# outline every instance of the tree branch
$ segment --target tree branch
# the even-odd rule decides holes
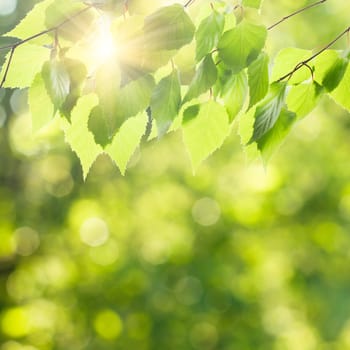
[[[289,79],[294,73],[302,67],[304,66],[308,66],[308,63],[329,48],[341,38],[350,32],[350,26],[347,28],[334,39],[325,46],[320,50],[311,56],[307,59],[298,63],[294,68],[294,69],[277,80],[279,82],[287,78]]]
[[[192,4],[192,2],[193,4],[195,0],[188,0],[185,4],[184,6],[185,8]]]
[[[272,29],[281,23],[294,16],[305,11],[318,5],[327,1],[328,0],[321,0],[313,4],[311,4],[294,12],[289,15],[284,17],[280,20],[275,23],[267,28],[267,30],[271,30]]]
[[[84,13],[88,10],[94,6],[92,5],[88,5],[87,7],[73,15],[57,25],[53,27],[40,32],[29,37],[19,41],[13,44],[0,47],[0,50],[6,50],[11,49],[10,54],[3,77],[0,84],[0,89],[2,88],[6,80],[10,66],[12,62],[13,56],[15,52],[16,48],[34,39],[44,35],[51,32],[56,31],[56,32],[63,26],[68,23],[73,19],[78,16]]]

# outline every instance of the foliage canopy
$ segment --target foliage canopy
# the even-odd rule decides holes
[[[96,158],[103,153],[109,154],[123,174],[131,157],[142,141],[164,136],[167,132],[180,129],[194,169],[206,158],[221,146],[230,133],[235,120],[239,123],[239,132],[243,147],[260,154],[266,162],[287,135],[293,124],[308,114],[317,104],[322,95],[329,95],[341,106],[349,111],[350,57],[349,50],[333,50],[330,46],[350,31],[348,27],[331,42],[315,53],[299,48],[284,48],[273,58],[267,49],[268,34],[279,22],[266,29],[260,14],[261,1],[244,0],[236,6],[230,1],[189,1],[184,4],[160,0],[153,0],[147,3],[137,0],[93,0],[89,1],[57,0],[45,0],[38,3],[15,28],[4,36],[18,38],[14,43],[1,48],[10,50],[1,71],[1,88],[29,88],[29,104],[34,132],[40,131],[55,120],[64,132],[66,141],[80,159],[85,178]],[[324,0],[307,6],[304,10],[324,2]]]

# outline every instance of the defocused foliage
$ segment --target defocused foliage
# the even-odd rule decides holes
[[[100,157],[83,183],[78,158],[63,144],[63,136],[54,129],[46,130],[42,143],[38,135],[34,143],[27,108],[26,91],[2,90],[0,97],[0,350],[36,350],[189,349],[248,350],[252,349],[307,350],[311,349],[336,350],[350,349],[350,181],[349,145],[350,116],[326,98],[309,118],[298,123],[289,139],[266,169],[259,163],[246,163],[235,130],[220,152],[200,167],[196,176],[192,175],[177,133],[167,135],[163,143],[149,142],[134,157],[126,177],[119,176],[108,157]],[[276,29],[274,45],[287,40],[309,48],[320,46],[345,22],[347,5],[330,2]],[[265,1],[266,21],[277,19],[306,3],[302,1]],[[34,2],[21,0],[15,12],[1,17],[2,32],[8,30]],[[10,4],[16,1],[1,0]]]

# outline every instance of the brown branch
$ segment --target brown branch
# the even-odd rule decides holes
[[[329,48],[341,38],[350,32],[350,26],[347,28],[334,39],[325,46],[320,50],[311,56],[307,59],[298,63],[294,68],[294,69],[277,80],[278,82],[283,80],[287,78],[289,79],[294,73],[302,67],[304,66],[308,66],[308,63]]]
[[[12,47],[10,53],[9,59],[8,59],[6,67],[3,78],[2,79],[0,85],[0,89],[2,88],[6,80],[10,66],[12,62],[13,57],[15,50],[16,47]]]
[[[10,55],[8,60],[6,66],[5,72],[0,84],[0,89],[2,88],[6,80],[10,66],[12,62],[13,56],[15,52],[16,48],[34,39],[54,31],[56,32],[63,26],[71,21],[71,20],[80,15],[88,10],[93,7],[92,5],[88,5],[87,7],[73,15],[68,18],[62,22],[55,26],[28,37],[13,44],[0,47],[0,50],[6,50],[10,49]]]
[[[314,7],[327,1],[328,0],[321,0],[317,2],[309,5],[294,12],[289,15],[284,17],[272,25],[267,28],[267,30],[271,30],[272,29],[281,23],[292,17],[309,9]]]
[[[185,8],[189,6],[195,2],[195,0],[188,0],[185,4],[184,6]]]

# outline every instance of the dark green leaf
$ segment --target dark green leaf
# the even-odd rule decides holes
[[[56,109],[60,109],[69,94],[71,85],[70,81],[70,77],[63,62],[57,60],[53,60],[45,63],[42,70],[42,74],[45,84],[46,88],[51,99]]]
[[[265,27],[260,25],[256,25],[245,20],[242,20],[236,27],[224,33],[218,44],[219,54],[220,58],[236,73],[246,67],[257,58],[265,43],[267,32]]]
[[[181,89],[179,77],[179,73],[175,68],[172,73],[161,80],[157,85],[152,94],[151,99],[150,105],[152,116],[157,122],[158,132],[159,137],[165,134],[170,126],[172,122],[177,115],[179,111],[181,103]]]
[[[119,124],[117,120],[116,113],[118,107],[117,100],[120,93],[120,85],[121,81],[120,70],[118,65],[112,58],[99,68],[96,73],[95,84],[96,88],[96,92],[99,98],[101,108],[100,113],[108,130],[109,138],[111,140]]]
[[[175,4],[170,6],[162,8],[145,18],[144,30],[147,46],[154,49],[165,50],[170,50],[177,49],[191,42],[195,31],[195,27],[190,18],[185,11],[183,5]]]
[[[272,129],[276,122],[283,106],[285,98],[286,92],[286,83],[273,83],[270,87],[270,91],[263,101],[256,107],[254,118],[255,118],[253,134],[249,142],[250,143],[260,140],[270,129]]]
[[[202,20],[195,34],[196,44],[196,57],[197,63],[212,50],[217,45],[223,31],[225,23],[225,19],[224,15],[214,10],[213,11],[210,16]]]
[[[336,88],[330,94],[333,99],[340,105],[344,108],[350,111],[350,100],[349,96],[350,86],[350,66],[349,64],[344,75],[342,79]]]
[[[349,60],[344,58],[340,57],[339,57],[329,69],[326,73],[323,79],[322,84],[326,89],[327,91],[331,91],[335,89],[338,85],[342,79],[344,75],[348,65]]]
[[[155,82],[153,76],[147,75],[135,80],[130,82],[121,88],[116,98],[115,117],[117,127],[119,127],[127,118],[135,116],[140,112],[148,107],[150,102],[151,95],[153,91],[155,86]]]
[[[87,75],[87,71],[85,65],[80,62],[76,60],[69,59],[65,59],[61,62],[65,65],[67,71],[70,78],[70,89],[69,94],[59,110],[65,117],[69,118],[69,116],[78,99],[81,95],[82,89]]]
[[[212,59],[211,54],[208,54],[199,66],[197,71],[194,77],[184,98],[183,103],[187,102],[196,97],[207,91],[216,81],[217,77],[217,69],[215,64]]]
[[[259,56],[248,68],[248,74],[249,90],[250,98],[249,107],[253,106],[263,98],[264,98],[268,90],[269,81],[268,80],[268,57],[266,53],[262,52]]]
[[[267,161],[282,143],[288,134],[292,126],[296,120],[296,116],[295,113],[289,111],[283,108],[280,113],[276,122],[272,128],[257,141],[258,147],[265,161]]]
[[[94,136],[95,142],[103,147],[104,147],[111,142],[111,135],[110,128],[108,124],[105,112],[101,105],[97,105],[92,109],[89,117],[88,126],[89,131],[91,131]]]

